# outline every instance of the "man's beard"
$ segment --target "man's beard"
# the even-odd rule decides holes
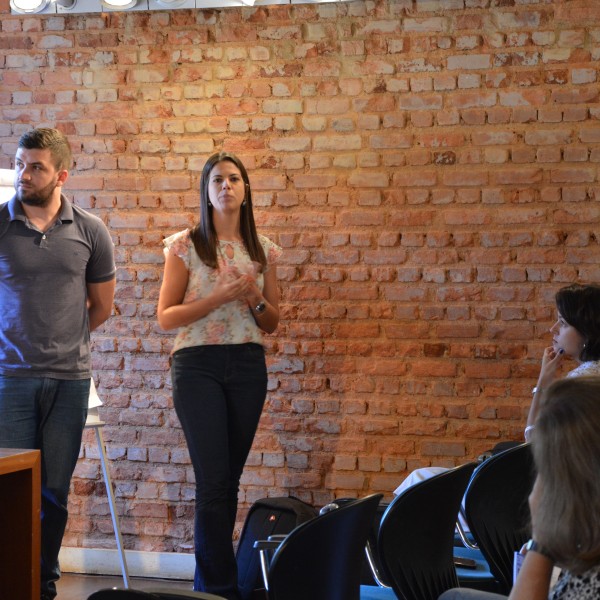
[[[44,208],[50,204],[53,194],[58,182],[53,182],[39,190],[30,190],[21,188],[16,190],[16,198],[21,202],[26,205]]]

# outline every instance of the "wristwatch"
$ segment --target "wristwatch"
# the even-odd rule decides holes
[[[525,544],[525,549],[528,553],[530,551],[538,553],[551,560],[553,560],[547,551],[541,548],[539,544],[535,540],[531,539]]]
[[[263,301],[261,301],[254,309],[255,313],[259,315],[265,312],[267,307],[266,308],[266,303]]]

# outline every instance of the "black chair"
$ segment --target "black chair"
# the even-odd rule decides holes
[[[490,457],[479,466],[467,488],[465,499],[465,514],[472,535],[500,586],[499,593],[509,594],[512,582],[514,552],[519,549],[529,538],[529,515],[528,498],[533,486],[535,475],[532,455],[530,445],[525,443]]]
[[[90,595],[87,600],[226,600],[220,596],[200,592],[176,590],[170,590],[167,588],[151,588],[144,590],[112,588],[106,588],[95,592]]]
[[[156,596],[158,600],[225,600],[223,597],[209,593],[189,591],[173,590],[163,587],[149,587],[146,591]]]
[[[384,581],[391,586],[391,590],[373,586],[361,586],[361,600],[378,600],[398,598],[402,600],[437,600],[438,596],[449,588],[458,587],[459,583],[453,559],[455,522],[465,490],[477,463],[468,463],[423,481],[407,489],[390,504],[382,518],[377,543],[377,551],[382,568]]]
[[[300,525],[279,542],[268,567],[267,580],[267,594],[269,600],[360,600],[360,580],[366,540],[382,495],[374,494],[339,507]],[[264,541],[256,541],[256,547],[264,553],[270,545]]]

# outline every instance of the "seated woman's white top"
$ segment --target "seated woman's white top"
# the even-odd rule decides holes
[[[449,469],[442,467],[431,466],[418,469],[410,473],[406,479],[394,490],[394,495],[400,495],[405,490],[420,482],[430,478],[436,475],[444,472]]]

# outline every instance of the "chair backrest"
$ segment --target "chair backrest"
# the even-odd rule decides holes
[[[158,600],[158,597],[153,594],[141,590],[129,589],[105,588],[92,593],[87,600]]]
[[[269,572],[269,600],[358,600],[360,595],[360,578],[366,540],[382,495],[374,494],[326,513],[300,525],[292,531],[274,553]]]
[[[441,593],[459,585],[453,561],[454,531],[457,516],[463,495],[476,463],[469,463],[422,481],[407,489],[390,504],[382,518],[378,539],[378,552],[386,581],[393,589],[398,598],[408,600],[436,600]]]
[[[532,488],[535,476],[530,444],[522,444],[491,457],[482,463],[475,472],[467,488],[465,499],[465,513],[472,535],[489,565],[492,573],[500,585],[500,593],[508,594],[512,586],[513,560],[515,550],[519,550],[529,537],[529,515],[528,498]]]

